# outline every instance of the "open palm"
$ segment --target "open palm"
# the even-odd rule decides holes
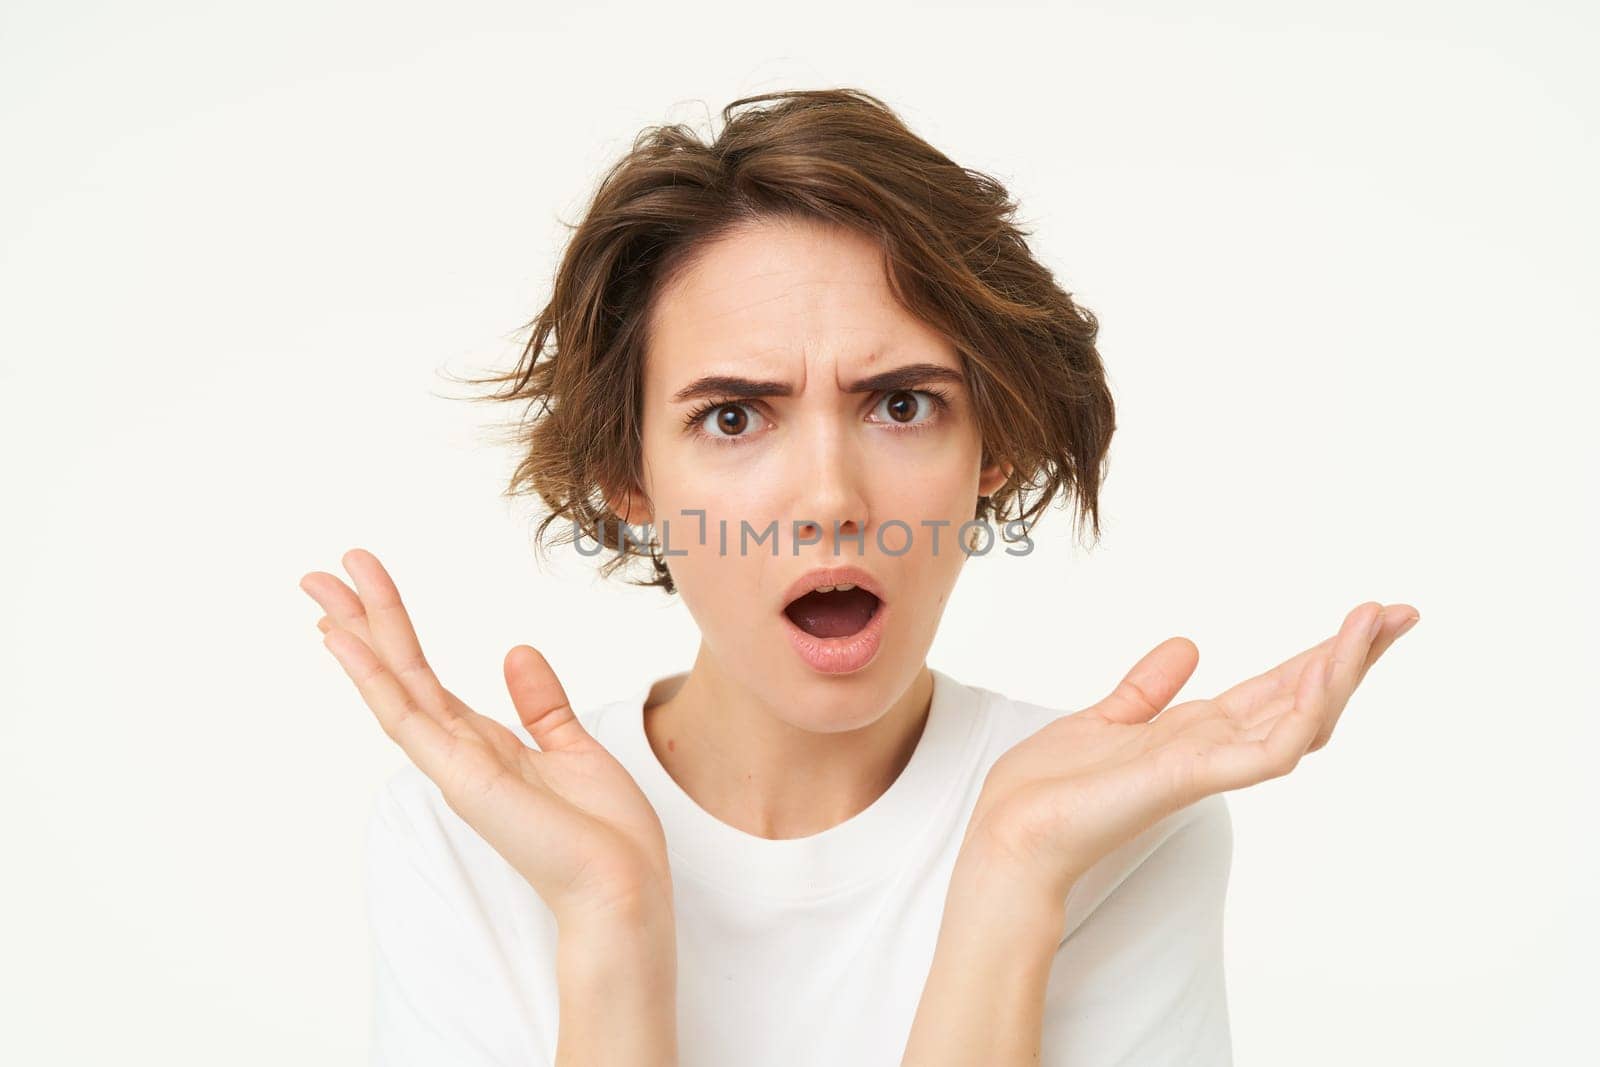
[[[560,682],[541,653],[526,644],[511,649],[504,661],[505,681],[520,719],[539,748],[531,748],[502,723],[474,711],[442,686],[427,663],[394,582],[373,554],[354,548],[342,560],[357,590],[330,573],[311,572],[299,584],[328,614],[317,623],[329,647],[387,733],[438,787],[449,806],[529,881],[559,920],[637,913],[637,908],[671,908],[671,881],[660,820],[629,773],[578,721]]]
[[[1100,858],[1163,817],[1206,796],[1287,774],[1304,754],[1325,745],[1349,697],[1372,664],[1418,615],[1409,605],[1379,606],[1370,602],[1351,610],[1337,634],[1215,697],[1165,707],[1192,674],[1199,656],[1194,644],[1181,637],[1163,642],[1137,663],[1110,696],[1088,709],[1053,720],[1004,754],[991,768],[968,827],[966,841],[1005,863],[1021,866],[1058,894]]]

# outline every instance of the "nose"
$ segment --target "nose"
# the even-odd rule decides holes
[[[794,512],[789,523],[795,542],[793,550],[797,555],[805,545],[819,544],[826,554],[866,554],[865,534],[870,520],[864,486],[866,474],[853,437],[830,419],[817,419],[814,431],[804,438],[790,474],[799,490],[793,495]]]

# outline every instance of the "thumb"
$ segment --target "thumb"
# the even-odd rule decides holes
[[[509,651],[503,665],[506,684],[520,720],[540,749],[545,752],[577,748],[596,743],[574,714],[563,687],[542,653],[528,645],[517,645]]]
[[[1108,697],[1094,707],[1096,711],[1111,721],[1129,724],[1148,722],[1167,706],[1192,675],[1198,661],[1198,648],[1188,638],[1172,637],[1161,643],[1137,662]]]

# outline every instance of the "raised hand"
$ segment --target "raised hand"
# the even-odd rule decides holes
[[[1368,601],[1349,612],[1337,634],[1217,696],[1166,707],[1193,673],[1199,652],[1186,638],[1169,638],[1141,659],[1108,697],[1090,708],[1053,720],[1007,752],[990,768],[961,849],[968,866],[1000,865],[1007,877],[1033,878],[1046,897],[1057,901],[1093,863],[1165,816],[1209,795],[1287,774],[1306,753],[1325,746],[1349,698],[1375,660],[1419,617],[1415,609],[1402,603],[1385,607]]]
[[[562,925],[671,916],[671,880],[661,822],[629,773],[579,722],[558,679],[541,653],[526,644],[511,649],[504,660],[505,681],[519,716],[538,748],[529,748],[507,726],[474,711],[442,686],[425,659],[394,582],[373,554],[354,548],[342,560],[356,588],[325,572],[311,572],[299,584],[328,614],[318,622],[324,640],[386,732],[439,788],[449,806],[529,881]]]

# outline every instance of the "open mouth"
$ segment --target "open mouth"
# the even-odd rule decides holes
[[[784,610],[785,615],[802,631],[814,637],[826,639],[852,636],[865,628],[879,609],[881,602],[877,596],[859,586],[841,587],[815,589],[789,603]]]

